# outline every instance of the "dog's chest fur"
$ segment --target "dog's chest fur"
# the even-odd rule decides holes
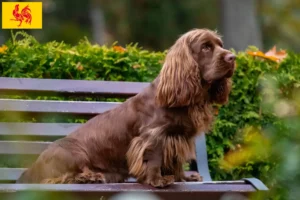
[[[163,138],[163,164],[164,168],[173,169],[172,163],[184,163],[189,160],[195,159],[195,140],[196,136],[204,132],[208,131],[212,122],[212,115],[210,111],[210,107],[206,106],[197,105],[192,107],[187,108],[187,112],[183,115],[178,115],[182,117],[176,117],[179,119],[174,119],[172,124],[171,122],[166,130],[166,133]]]

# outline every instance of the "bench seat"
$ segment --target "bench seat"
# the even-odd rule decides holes
[[[126,183],[111,184],[16,184],[15,182],[26,168],[25,166],[18,165],[19,161],[26,161],[27,166],[34,161],[37,156],[53,141],[70,133],[80,126],[82,123],[66,122],[65,118],[69,118],[81,120],[86,120],[98,114],[106,111],[120,104],[120,102],[114,102],[100,101],[97,99],[106,98],[128,98],[136,94],[150,83],[106,81],[68,80],[22,78],[14,78],[0,77],[0,119],[6,119],[0,122],[0,199],[15,199],[23,197],[27,195],[34,195],[38,199],[93,199],[97,200],[114,195],[118,193],[131,192],[140,192],[156,194],[163,199],[220,199],[225,195],[232,194],[241,195],[245,197],[255,193],[269,190],[261,181],[255,178],[247,178],[240,180],[218,181],[212,181],[208,167],[205,134],[203,134],[196,139],[196,155],[197,159],[190,164],[189,170],[184,173],[188,174],[197,171],[203,176],[204,182],[188,182],[184,183],[178,182],[166,188],[154,188],[150,186],[137,183],[133,178],[128,179]],[[48,97],[61,97],[73,99],[74,100],[36,100],[39,96]],[[94,99],[92,100],[78,100],[75,98],[88,98]],[[51,118],[56,120],[56,122],[46,121]],[[244,199],[237,195],[235,199]],[[15,159],[12,165],[10,162],[11,159]]]

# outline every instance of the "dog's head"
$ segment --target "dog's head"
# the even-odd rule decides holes
[[[221,38],[216,32],[206,29],[194,29],[181,36],[169,50],[166,56],[164,64],[159,76],[159,82],[156,97],[156,99],[159,105],[169,107],[188,106],[197,103],[201,100],[206,99],[213,103],[223,103],[227,102],[230,86],[230,78],[233,74],[235,69],[235,55],[223,48],[223,44]]]

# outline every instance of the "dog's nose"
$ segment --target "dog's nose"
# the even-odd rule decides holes
[[[224,60],[229,63],[231,63],[235,61],[236,56],[234,54],[230,53],[228,54],[224,57]]]

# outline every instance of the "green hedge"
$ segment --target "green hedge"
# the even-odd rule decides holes
[[[18,32],[12,35],[12,40],[7,42],[7,49],[5,53],[0,55],[0,72],[2,76],[15,77],[55,78],[60,79],[75,79],[98,80],[108,80],[119,81],[123,80],[136,81],[150,81],[159,71],[161,63],[164,57],[164,52],[150,52],[137,47],[137,45],[131,45],[126,46],[126,50],[121,47],[114,45],[111,47],[92,45],[85,38],[74,47],[64,43],[59,43],[54,41],[43,44],[38,43],[33,37],[22,32]],[[23,36],[23,40],[17,40],[18,36]]]
[[[213,180],[229,180],[247,177],[257,177],[273,188],[280,188],[276,181],[274,174],[280,166],[281,155],[268,150],[273,147],[264,144],[265,140],[276,141],[287,137],[287,133],[291,133],[290,124],[286,124],[272,109],[272,104],[278,98],[291,98],[293,89],[300,86],[300,56],[292,52],[288,52],[288,57],[281,63],[256,58],[244,52],[237,52],[237,68],[233,78],[233,88],[228,105],[219,108],[214,127],[207,139],[209,163]],[[151,81],[158,74],[166,52],[151,52],[132,44],[123,48],[115,45],[109,46],[91,45],[88,40],[84,39],[74,46],[62,43],[52,42],[41,44],[32,37],[22,32],[16,34],[12,34],[12,40],[6,42],[6,46],[2,46],[0,50],[0,75],[6,77],[22,77],[68,79],[128,81]],[[256,156],[251,156],[232,163],[226,156],[233,152],[244,152],[252,146],[257,147]],[[266,80],[272,80],[274,88],[266,90],[271,84]],[[254,137],[253,133],[257,128],[260,137]],[[270,92],[274,95],[267,99]],[[276,95],[272,93],[281,91]],[[252,126],[256,129],[248,129]]]

